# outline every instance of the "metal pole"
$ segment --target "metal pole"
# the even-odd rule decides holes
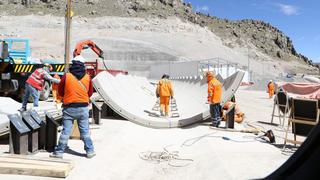
[[[68,72],[69,68],[70,56],[70,38],[71,22],[71,0],[67,0],[66,16],[65,19],[65,58],[64,56],[65,70],[63,71]]]
[[[250,74],[250,68],[249,70],[250,65],[249,52],[249,48],[247,46],[247,49],[248,53],[247,51],[248,56],[247,54],[248,58],[248,66],[247,64],[248,68],[248,77],[249,79],[248,79],[250,83],[250,78],[249,72]]]

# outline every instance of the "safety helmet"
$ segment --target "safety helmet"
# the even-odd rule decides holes
[[[169,75],[167,74],[163,74],[162,79],[166,78],[167,80],[169,77]]]
[[[49,63],[44,63],[44,67],[48,69],[47,70],[51,72],[53,69],[52,65],[48,64]]]
[[[79,55],[75,57],[74,56],[73,61],[78,61],[84,63],[85,63],[86,60],[80,55]]]

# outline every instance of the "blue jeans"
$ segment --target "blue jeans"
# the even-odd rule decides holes
[[[88,107],[68,107],[63,109],[63,129],[59,139],[58,144],[55,148],[55,153],[58,154],[63,154],[67,145],[72,129],[74,120],[76,119],[77,120],[80,133],[80,137],[81,139],[84,143],[84,149],[87,153],[91,153],[94,152],[94,149],[92,141],[89,134],[89,111]]]
[[[218,123],[216,122],[221,121],[221,107],[219,103],[215,103],[217,104],[210,104],[210,111],[211,119],[213,123]]]
[[[33,105],[34,107],[38,107],[39,98],[40,96],[40,92],[35,88],[27,83],[25,85],[25,93],[24,95],[22,104],[22,108],[26,109],[28,101],[28,100],[30,96],[31,95],[33,99]]]

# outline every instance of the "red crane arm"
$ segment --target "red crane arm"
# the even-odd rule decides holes
[[[73,57],[80,55],[82,50],[87,48],[90,47],[100,58],[104,59],[104,54],[103,52],[93,41],[89,40],[86,40],[82,41],[76,44],[76,46],[73,52]]]

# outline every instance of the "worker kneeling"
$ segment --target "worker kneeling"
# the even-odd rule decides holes
[[[222,84],[216,79],[214,74],[211,72],[207,72],[206,74],[208,86],[208,90],[207,103],[210,104],[210,113],[212,122],[212,126],[218,127],[220,125],[221,119],[221,104],[220,106],[222,91]]]
[[[160,113],[162,117],[163,115],[168,118],[169,114],[169,108],[170,98],[174,98],[172,97],[174,96],[172,84],[170,80],[169,79],[169,75],[165,74],[164,74],[159,82],[157,86],[157,90],[156,91],[157,97],[160,97]],[[164,111],[165,113],[165,114],[163,113]]]
[[[86,72],[83,58],[78,56],[73,59],[70,69],[70,73],[67,73],[62,77],[58,87],[58,91],[59,95],[63,97],[63,129],[59,139],[58,144],[55,148],[55,151],[49,156],[51,157],[62,158],[64,151],[67,146],[68,140],[72,130],[73,122],[75,119],[77,120],[81,139],[84,143],[84,148],[86,152],[87,158],[92,158],[95,154],[93,144],[89,134],[89,111],[88,107],[89,103],[89,98],[93,93],[93,88],[92,83],[90,77]]]

